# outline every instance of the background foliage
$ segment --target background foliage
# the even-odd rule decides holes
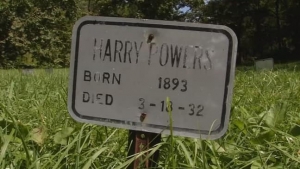
[[[42,0],[0,0],[0,67],[4,68],[19,67],[67,67],[69,64],[69,59],[72,27],[77,19],[85,15],[93,15],[153,19],[179,21],[209,23],[226,25],[233,29],[237,35],[239,41],[238,58],[237,63],[240,64],[260,58],[272,57],[277,61],[281,62],[295,60],[300,58],[300,23],[298,20],[300,17],[300,0],[249,0],[245,1],[237,0],[211,0],[206,3],[202,0]],[[182,10],[183,7],[189,10]]]

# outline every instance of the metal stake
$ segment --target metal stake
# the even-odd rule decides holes
[[[129,130],[129,134],[128,145],[129,148],[128,157],[139,153],[152,147],[161,141],[161,134],[152,133],[140,131]],[[144,159],[141,157],[139,158],[129,165],[127,169],[144,169],[157,168],[158,161],[159,155],[159,151],[156,151],[156,152],[142,163],[140,162]],[[149,153],[146,153],[146,157],[147,155]]]

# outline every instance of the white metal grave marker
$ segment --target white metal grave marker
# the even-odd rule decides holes
[[[167,110],[166,98],[170,97],[171,103],[174,135],[199,138],[208,139],[215,139],[221,137],[227,130],[230,113],[237,47],[237,39],[233,31],[225,26],[165,21],[86,16],[80,19],[73,28],[68,102],[69,114],[78,121],[133,130],[147,131],[148,132],[169,134],[169,116]]]
[[[53,73],[53,68],[49,68],[45,69],[45,72],[51,74]]]
[[[273,58],[266,58],[268,59],[264,59],[256,60],[255,63],[255,69],[258,70],[272,70],[274,66],[274,62]]]
[[[22,74],[29,75],[30,75],[34,74],[34,69],[22,69]]]

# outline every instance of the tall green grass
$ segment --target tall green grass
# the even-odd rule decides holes
[[[45,169],[59,168],[64,169],[85,168],[105,169],[112,168],[125,168],[135,157],[127,159],[127,130],[77,123],[70,117],[67,110],[68,69],[54,70],[53,75],[38,69],[33,75],[25,75],[16,70],[0,70],[0,128],[3,132],[0,132],[0,168],[19,169]],[[168,135],[163,135],[163,141],[148,151],[152,153],[160,149],[160,159],[158,163],[159,168],[212,169],[260,169],[264,168],[273,169],[287,169],[300,168],[300,69],[294,65],[277,66],[274,71],[263,71],[257,72],[248,67],[236,69],[236,74],[230,122],[228,131],[222,138],[212,141],[179,137]],[[142,152],[139,156],[147,152]]]

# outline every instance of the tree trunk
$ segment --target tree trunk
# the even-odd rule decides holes
[[[281,31],[280,18],[279,10],[280,6],[280,0],[276,0],[276,18],[277,34],[277,38],[278,48],[280,52],[282,49],[281,35]]]

